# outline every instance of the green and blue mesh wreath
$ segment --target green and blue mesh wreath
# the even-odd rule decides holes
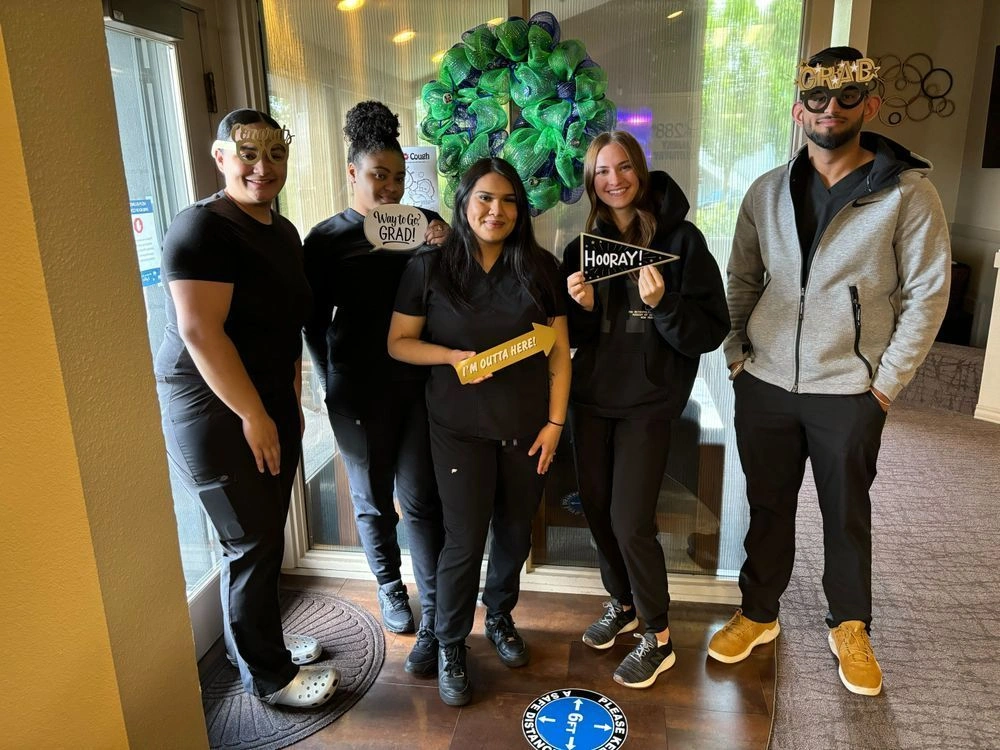
[[[582,42],[575,40],[560,41],[559,23],[550,12],[538,12],[527,21],[515,16],[493,27],[483,24],[463,32],[462,41],[454,46],[442,57],[437,79],[425,84],[420,95],[427,114],[420,124],[421,137],[439,147],[438,170],[446,179],[443,200],[451,208],[459,179],[470,165],[483,157],[496,156],[509,160],[525,183],[533,217],[560,202],[575,203],[583,193],[583,156],[595,135],[616,127],[616,107],[605,95],[608,75],[590,59]],[[521,111],[508,132],[507,105],[512,102]]]

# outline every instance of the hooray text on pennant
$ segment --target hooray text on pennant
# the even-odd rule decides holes
[[[510,340],[488,350],[478,353],[455,364],[454,367],[462,384],[466,384],[516,363],[538,353],[549,354],[556,340],[555,331],[552,327],[533,323],[532,331]]]
[[[637,270],[644,266],[654,266],[678,260],[678,255],[618,242],[582,232],[580,242],[581,262],[580,267],[588,284]]]

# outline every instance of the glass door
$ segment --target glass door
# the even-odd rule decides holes
[[[400,116],[403,147],[429,147],[420,137],[423,85],[440,76],[441,56],[480,23],[494,28],[507,17],[551,9],[561,27],[561,40],[581,39],[591,60],[607,71],[607,95],[617,106],[617,126],[638,138],[653,168],[668,171],[684,190],[692,206],[688,217],[701,229],[720,268],[725,269],[740,200],[754,178],[789,158],[793,123],[788,113],[795,93],[789,74],[797,64],[804,0],[562,0],[558,3],[514,0],[398,0],[392,3],[292,3],[262,0],[269,102],[273,114],[297,134],[288,183],[282,195],[282,209],[304,236],[315,224],[349,205],[342,126],[346,109],[362,99],[379,99]],[[721,348],[702,357],[699,375],[685,410],[672,426],[669,463],[662,482],[657,520],[669,572],[688,576],[692,587],[733,580],[743,560],[742,542],[747,522],[744,481],[738,462],[732,419],[733,397]],[[303,517],[305,543],[293,565],[344,572],[356,570],[346,556],[359,549],[343,465],[324,412],[323,397],[306,361],[303,394],[307,423],[304,449],[305,503],[292,512]],[[532,578],[561,588],[586,580],[597,586],[597,559],[577,493],[571,448],[559,449],[533,533]],[[586,197],[572,205],[560,204],[532,221],[538,241],[559,256],[585,225],[588,209]],[[492,48],[493,41],[471,35],[468,50]],[[447,217],[451,214],[444,201],[437,208]]]
[[[174,215],[197,199],[185,121],[178,54],[175,43],[144,36],[132,30],[107,27],[106,32],[133,229],[139,261],[140,276],[135,283],[142,284],[150,346],[154,355],[162,340],[165,322],[165,293],[160,276],[160,251],[163,235]],[[198,656],[202,655],[221,633],[221,608],[218,590],[220,550],[211,526],[198,501],[186,492],[171,470],[172,500],[177,523],[181,555]]]

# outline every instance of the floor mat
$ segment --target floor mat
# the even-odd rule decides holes
[[[349,601],[331,595],[295,590],[283,590],[281,597],[284,631],[312,635],[322,644],[324,651],[318,664],[333,664],[341,673],[341,682],[331,700],[322,707],[313,709],[296,709],[273,707],[244,692],[238,673],[222,651],[214,663],[205,670],[202,682],[202,696],[210,744],[213,750],[275,750],[286,747],[318,731],[334,721],[354,705],[374,682],[382,666],[385,654],[385,643],[381,627],[367,611]]]

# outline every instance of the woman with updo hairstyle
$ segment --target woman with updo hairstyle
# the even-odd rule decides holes
[[[164,238],[162,261],[167,321],[164,338],[155,358],[155,371],[163,418],[163,429],[173,474],[200,501],[216,529],[222,547],[221,578],[224,638],[228,658],[239,670],[244,690],[272,704],[300,708],[318,706],[331,699],[340,676],[330,665],[301,666],[318,659],[323,649],[314,637],[283,633],[278,591],[286,517],[301,450],[302,416],[300,405],[302,325],[309,311],[309,288],[303,271],[301,242],[293,224],[273,210],[272,203],[285,183],[291,135],[267,114],[244,108],[224,116],[210,152],[225,181],[224,189],[177,213]]]
[[[305,328],[306,341],[325,390],[329,419],[346,469],[359,537],[378,586],[378,597],[384,628],[395,633],[413,633],[415,626],[406,588],[401,581],[401,553],[397,538],[398,517],[393,500],[394,489],[405,519],[412,566],[422,605],[416,640],[404,667],[410,673],[425,674],[435,671],[437,646],[433,638],[435,602],[435,569],[442,542],[441,510],[432,468],[424,393],[426,369],[398,362],[387,355],[386,339],[399,280],[412,252],[375,250],[364,234],[364,216],[380,205],[401,203],[406,175],[398,117],[380,102],[365,100],[348,111],[343,131],[349,144],[347,174],[353,193],[350,207],[315,226],[304,241],[306,274],[314,294],[313,308]],[[429,222],[424,242],[439,245],[448,235],[448,226],[436,212],[422,209]]]
[[[407,267],[399,286],[389,337],[389,352],[394,358],[431,369],[427,390],[432,456],[443,508],[445,540],[437,568],[438,595],[435,633],[440,644],[438,667],[439,695],[446,704],[459,707],[471,701],[472,691],[466,667],[466,637],[471,633],[487,534],[493,532],[482,600],[486,610],[485,634],[504,666],[515,668],[529,663],[529,651],[511,616],[519,596],[520,572],[530,550],[532,521],[564,426],[569,392],[570,366],[565,297],[556,259],[535,242],[524,185],[514,168],[503,159],[485,158],[473,164],[462,177],[455,194],[454,231],[439,250],[418,253]],[[549,357],[537,353],[463,385],[455,369],[466,359],[534,331],[540,324],[552,328]]]
[[[669,451],[671,420],[679,418],[690,396],[702,355],[718,347],[730,329],[722,276],[701,232],[686,217],[690,206],[680,186],[666,172],[649,170],[640,143],[626,130],[600,133],[589,146],[584,161],[584,184],[591,206],[585,231],[610,240],[679,256],[677,260],[590,283],[580,268],[580,242],[573,242],[564,251],[571,342],[575,348],[571,397],[572,427],[580,500],[597,548],[602,581],[611,596],[602,615],[583,631],[582,641],[596,650],[613,648],[617,635],[638,629],[641,617],[644,625],[637,644],[616,669],[612,679],[629,688],[646,688],[675,663],[668,618],[670,600],[663,550],[657,537],[657,506]]]

